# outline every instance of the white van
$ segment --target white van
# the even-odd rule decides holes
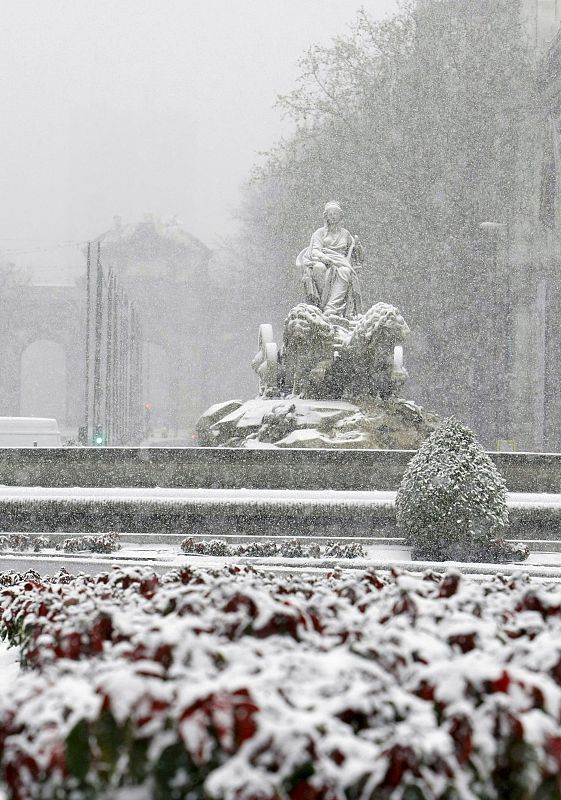
[[[57,421],[50,418],[22,417],[0,417],[0,448],[9,447],[61,447],[61,438]]]

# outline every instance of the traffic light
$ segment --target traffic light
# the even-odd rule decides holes
[[[102,426],[100,425],[95,426],[95,430],[93,438],[93,445],[97,447],[104,446],[106,442],[105,441],[105,435],[102,430]]]

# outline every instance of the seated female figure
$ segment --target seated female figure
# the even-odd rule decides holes
[[[299,254],[296,263],[303,268],[303,280],[306,290],[307,302],[317,306],[326,314],[350,318],[361,312],[361,294],[357,271],[362,261],[362,249],[358,240],[342,227],[343,212],[337,203],[330,202],[325,205],[324,215],[325,225],[312,234],[310,245]]]

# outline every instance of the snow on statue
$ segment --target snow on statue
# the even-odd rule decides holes
[[[326,224],[313,233],[309,246],[300,252],[295,263],[303,269],[303,279],[308,303],[319,307],[327,316],[336,315],[351,318],[362,310],[362,301],[358,274],[363,261],[363,251],[357,237],[353,237],[342,225],[343,213],[338,203],[332,201],[326,204],[323,216]]]
[[[342,226],[343,212],[338,203],[331,201],[324,206],[324,226],[313,232],[309,246],[300,252],[295,263],[301,267],[306,300],[293,308],[285,319],[282,348],[277,347],[271,324],[260,325],[257,352],[251,364],[259,379],[259,399],[244,403],[233,401],[212,406],[197,422],[199,441],[202,446],[235,446],[415,448],[435,427],[437,417],[396,395],[408,376],[402,364],[404,342],[409,334],[409,328],[398,309],[388,303],[378,302],[363,314],[359,275],[365,256],[359,239]]]
[[[364,315],[360,315],[349,321],[322,313],[319,308],[306,304],[301,304],[292,309],[284,323],[283,346],[280,356],[282,369],[278,381],[283,388],[301,397],[316,399],[356,399],[374,397],[385,399],[393,395],[406,379],[406,371],[394,362],[395,348],[406,339],[409,329],[399,311],[391,305],[377,303]]]

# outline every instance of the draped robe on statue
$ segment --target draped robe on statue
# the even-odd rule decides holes
[[[306,286],[308,301],[318,306],[327,315],[335,315],[349,318],[361,312],[361,297],[359,280],[355,268],[351,265],[350,255],[355,242],[352,236],[345,228],[340,227],[333,231],[325,226],[313,232],[310,245],[299,254],[296,264],[304,269],[303,280]],[[324,264],[322,257],[330,260],[330,264]]]

